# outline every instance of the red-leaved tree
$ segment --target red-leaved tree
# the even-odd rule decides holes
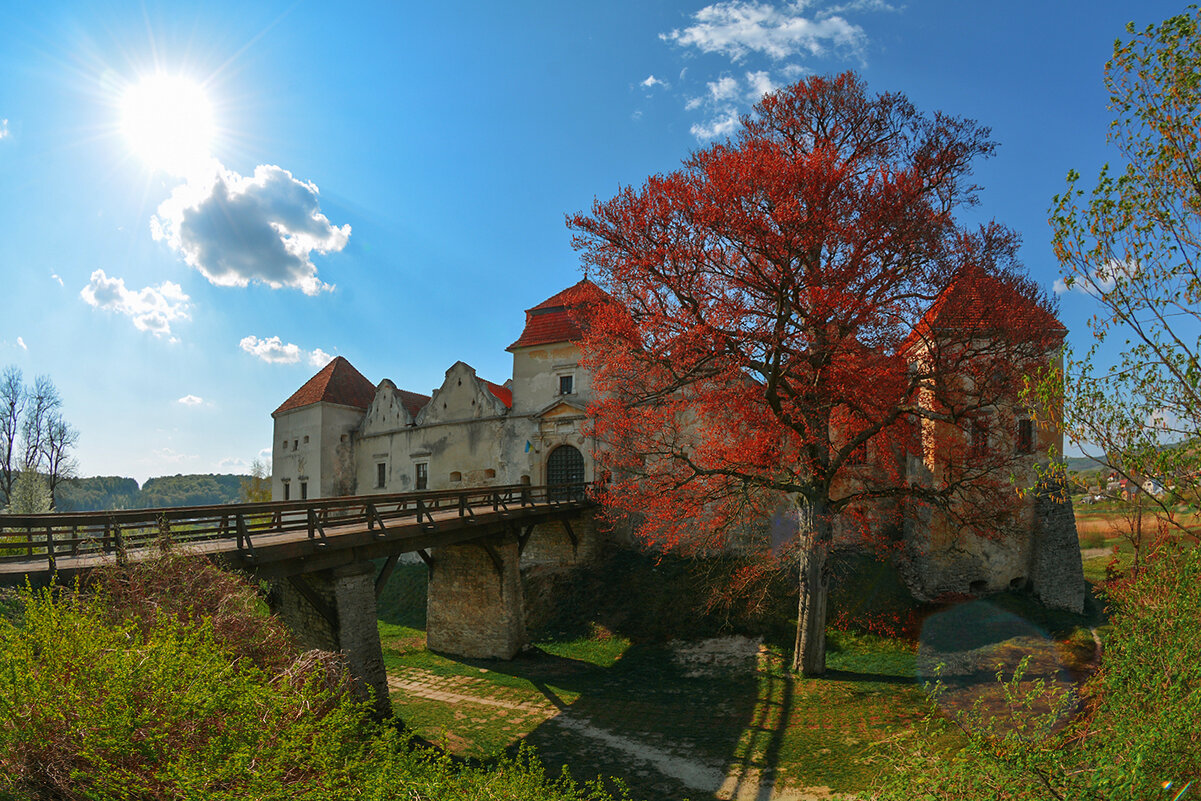
[[[797,531],[785,551],[799,560],[798,628],[793,667],[811,675],[824,672],[828,552],[835,537],[897,532],[904,518],[932,511],[954,516],[956,524],[994,533],[1014,497],[1015,447],[1004,418],[1016,408],[1021,373],[1046,358],[1063,329],[1047,332],[1046,296],[1015,271],[1015,235],[995,223],[970,234],[957,226],[954,211],[975,201],[971,162],[993,152],[988,130],[969,120],[920,113],[900,94],[869,95],[856,75],[811,78],[762,98],[735,140],[696,152],[674,173],[656,176],[567,220],[584,261],[616,302],[592,305],[584,349],[599,398],[591,408],[602,460],[614,476],[600,497],[612,516],[630,522],[651,545],[700,551],[731,547],[771,549],[766,522],[788,508]]]

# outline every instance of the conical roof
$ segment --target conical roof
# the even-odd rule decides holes
[[[274,411],[273,415],[321,402],[332,403],[366,410],[375,396],[375,386],[367,379],[344,357],[338,355]]]

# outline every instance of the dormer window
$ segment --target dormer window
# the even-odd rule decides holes
[[[570,395],[574,393],[574,376],[570,374],[559,376],[559,395]]]

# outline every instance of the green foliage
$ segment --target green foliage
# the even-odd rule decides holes
[[[18,603],[5,603],[0,622],[0,799],[256,799],[473,799],[490,797],[532,801],[603,801],[612,797],[592,785],[578,785],[566,777],[548,777],[528,751],[487,765],[465,766],[445,756],[412,747],[405,732],[370,722],[368,706],[354,699],[343,660],[339,656],[314,651],[296,657],[290,638],[277,619],[264,614],[252,586],[205,563],[166,553],[152,561],[97,573],[90,589],[27,590]]]
[[[271,477],[268,466],[261,460],[256,458],[252,463],[250,475],[241,479],[240,484],[240,500],[244,502],[263,502],[270,501],[272,496]]]
[[[51,508],[51,494],[46,482],[37,470],[26,467],[19,474],[14,484],[5,513],[11,514],[43,514],[49,512]]]
[[[321,798],[344,790],[364,746],[364,709],[347,698],[339,681],[329,681],[325,670],[299,670],[272,676],[241,657],[216,636],[210,620],[195,626],[161,612],[145,630],[136,620],[114,624],[105,604],[77,593],[43,591],[28,598],[21,627],[0,622],[0,789],[18,797],[71,798]]]
[[[1201,88],[1196,66],[1201,60],[1201,12],[1192,5],[1184,13],[1138,32],[1130,24],[1127,38],[1116,40],[1105,78],[1114,115],[1108,136],[1123,160],[1114,170],[1104,166],[1090,194],[1079,188],[1080,174],[1069,172],[1067,191],[1055,197],[1051,212],[1055,249],[1067,284],[1096,298],[1099,308],[1089,323],[1096,342],[1082,358],[1070,353],[1066,360],[1066,433],[1077,442],[1102,450],[1105,467],[1139,483],[1149,476],[1178,487],[1177,500],[1200,500],[1198,435],[1201,431],[1201,284],[1198,233],[1201,211]],[[1160,517],[1187,538],[1190,522],[1178,517],[1167,499],[1151,499],[1159,507]],[[1058,393],[1058,377],[1052,376],[1039,389],[1044,396]],[[1111,350],[1121,351],[1116,365],[1112,365]]]
[[[1022,669],[1006,681],[999,675],[1006,703],[1000,713],[977,705],[970,712],[956,716],[952,724],[961,730],[963,746],[949,754],[929,747],[953,725],[937,715],[931,718],[924,733],[895,748],[894,770],[880,787],[878,799],[975,799],[1009,801],[1055,798],[1130,801],[1134,799],[1170,799],[1189,782],[1201,782],[1201,641],[1196,635],[1196,622],[1201,615],[1201,550],[1161,552],[1138,576],[1111,589],[1113,621],[1100,670],[1085,685],[1078,715],[1066,728],[1061,722],[1079,703],[1071,693],[1052,689],[1042,682],[1023,682]],[[1165,781],[1178,789],[1165,793]]]
[[[99,476],[95,477],[71,479],[60,484],[57,490],[57,509],[64,512],[127,509],[137,508],[137,498],[140,490],[137,482],[131,478],[112,476]]]
[[[229,474],[194,474],[161,477],[148,479],[142,486],[137,505],[141,508],[211,505],[237,502],[241,496],[241,484],[244,476]]]
[[[58,511],[87,511],[209,505],[235,503],[244,500],[243,484],[253,478],[230,474],[191,474],[161,477],[148,479],[140,489],[135,479],[118,477],[98,477],[74,479],[60,483],[56,491]],[[271,491],[267,482],[267,500]]]

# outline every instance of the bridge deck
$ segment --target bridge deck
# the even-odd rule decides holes
[[[204,556],[265,576],[293,575],[369,559],[426,549],[476,540],[510,530],[525,538],[537,523],[574,517],[589,503],[583,486],[511,486],[202,507],[20,516],[0,514],[0,584],[43,583],[55,572],[59,581],[69,581],[77,574],[122,560],[138,561],[153,553],[161,540],[170,541],[176,550]]]

